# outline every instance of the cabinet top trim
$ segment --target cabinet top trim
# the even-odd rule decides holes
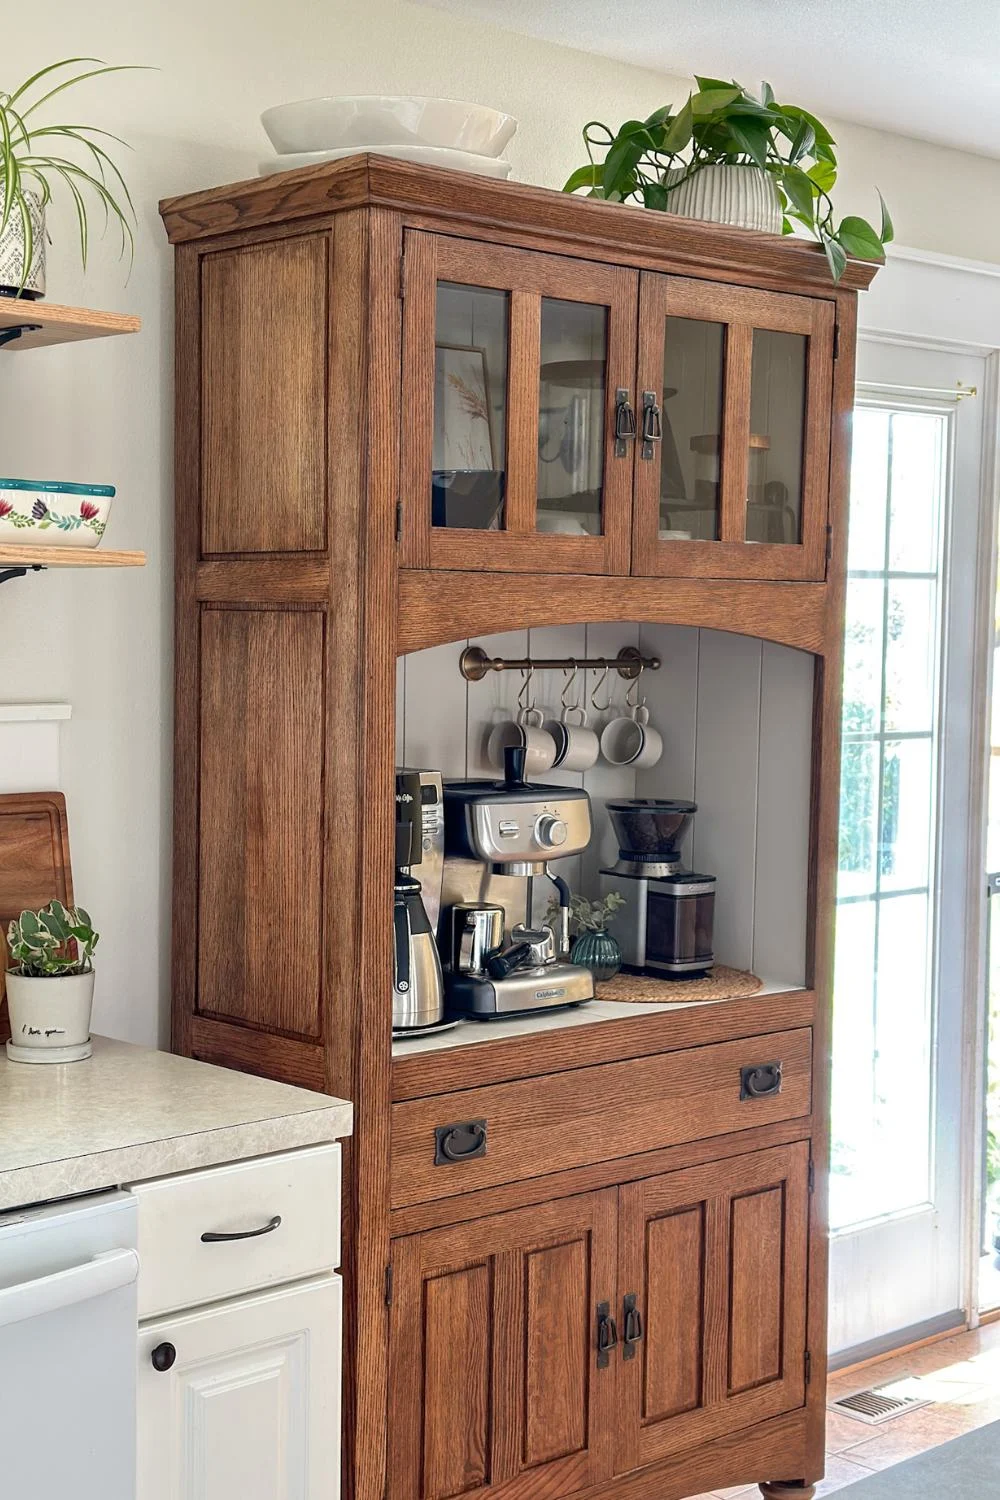
[[[176,244],[371,206],[385,207],[418,218],[427,227],[467,228],[485,237],[506,231],[539,233],[554,248],[577,254],[581,246],[605,247],[608,260],[617,261],[625,255],[644,257],[701,275],[737,270],[750,275],[763,273],[809,290],[834,291],[821,247],[803,239],[768,235],[655,212],[636,207],[574,197],[546,188],[497,181],[459,172],[364,154],[334,162],[222,186],[161,201],[160,210],[169,238]],[[879,264],[851,260],[841,281],[840,288],[859,289],[869,286]]]

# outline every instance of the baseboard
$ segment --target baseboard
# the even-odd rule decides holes
[[[965,1331],[967,1326],[964,1314],[959,1308],[940,1315],[923,1323],[913,1325],[830,1355],[828,1363],[829,1374],[842,1373],[876,1362],[889,1355],[897,1355],[919,1346]]]

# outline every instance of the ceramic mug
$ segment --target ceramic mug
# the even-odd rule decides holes
[[[600,742],[597,733],[588,727],[588,717],[583,705],[564,705],[559,720],[550,720],[546,726],[556,745],[555,768],[567,771],[586,771],[596,764],[600,750]]]
[[[656,764],[661,757],[663,748],[662,738],[658,731],[649,724],[649,711],[644,706],[640,706],[609,721],[601,734],[600,747],[606,761],[612,766],[628,766],[638,769],[647,768]]]
[[[504,749],[509,746],[522,746],[525,750],[525,772],[529,775],[536,776],[550,770],[555,763],[557,748],[552,735],[542,727],[544,716],[539,709],[531,707],[520,709],[515,719],[502,722],[493,728],[488,741],[488,755],[492,764],[502,771],[504,767]]]

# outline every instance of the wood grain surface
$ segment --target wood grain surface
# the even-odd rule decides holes
[[[1,298],[0,303],[0,330],[26,324],[38,326],[4,346],[6,351],[15,352],[62,343],[139,332],[141,320],[133,315],[98,311],[24,299]]]
[[[26,909],[37,910],[56,897],[69,906],[74,901],[65,797],[59,792],[0,794],[0,972],[0,1041],[10,1035],[4,991],[4,973],[10,962],[6,938],[8,923]]]

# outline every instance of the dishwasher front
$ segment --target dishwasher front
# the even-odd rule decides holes
[[[111,1192],[0,1214],[0,1496],[13,1500],[135,1500],[137,1295],[136,1206],[129,1193]]]

